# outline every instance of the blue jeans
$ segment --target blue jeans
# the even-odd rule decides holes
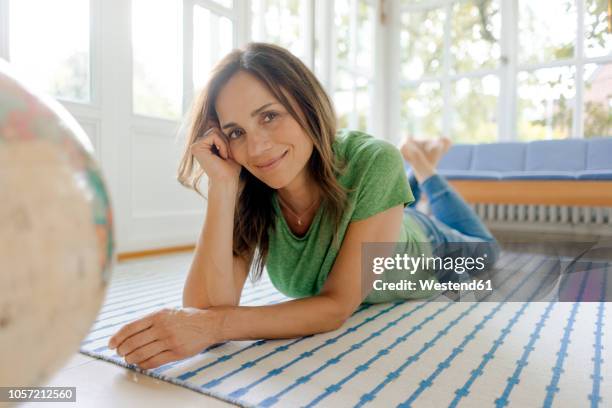
[[[413,217],[422,228],[432,246],[433,255],[443,257],[478,257],[486,255],[486,264],[490,267],[497,261],[501,250],[499,244],[474,211],[442,176],[435,174],[428,178],[420,185],[412,173],[409,177],[409,181],[415,200],[412,204],[405,208],[405,213]],[[419,211],[415,207],[421,195],[421,190],[426,194],[432,215],[430,216]],[[456,281],[460,280],[461,275],[437,272],[439,281]]]

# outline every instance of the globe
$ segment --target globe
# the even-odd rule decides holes
[[[64,364],[67,358],[77,351],[81,341],[88,332],[101,306],[114,264],[114,238],[111,205],[101,172],[94,158],[92,144],[78,123],[59,103],[30,89],[11,72],[9,64],[0,59],[0,386],[24,386],[43,385],[50,375]]]

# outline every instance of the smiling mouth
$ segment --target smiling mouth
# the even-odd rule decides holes
[[[288,151],[287,149],[284,153],[277,158],[269,162],[264,165],[256,165],[257,168],[262,169],[264,170],[272,167],[276,164],[287,155]]]

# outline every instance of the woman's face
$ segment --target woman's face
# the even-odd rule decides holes
[[[312,153],[313,147],[312,140],[285,108],[258,79],[251,74],[240,70],[223,86],[216,100],[216,108],[221,130],[228,138],[232,157],[252,174],[272,188],[277,189],[284,188],[299,176],[303,177],[306,173],[306,165]],[[302,114],[292,98],[288,96],[293,108],[300,115]]]

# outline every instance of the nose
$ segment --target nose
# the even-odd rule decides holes
[[[253,130],[247,137],[247,148],[249,157],[254,157],[265,156],[268,150],[270,150],[272,146],[272,141],[267,132],[260,130]]]

